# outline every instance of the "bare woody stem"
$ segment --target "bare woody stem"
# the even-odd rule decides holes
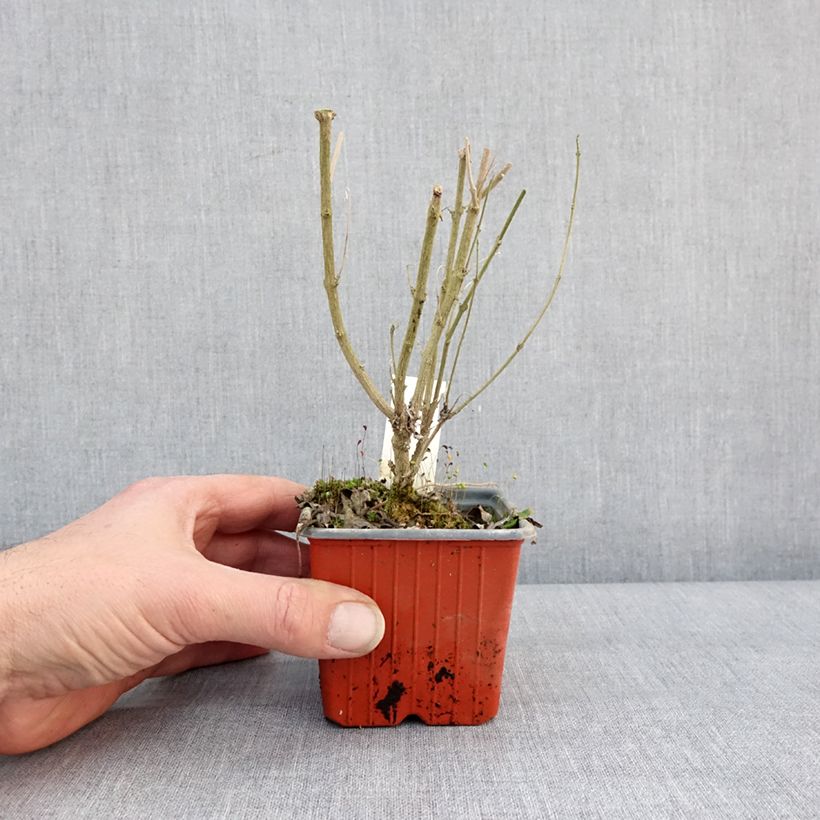
[[[451,367],[447,391],[445,395],[445,407],[449,402],[450,391],[466,333],[477,289],[494,257],[501,247],[505,236],[526,194],[526,190],[522,190],[509,213],[501,230],[495,240],[490,252],[481,265],[470,287],[469,293],[460,306],[447,332],[445,339],[445,345],[441,356],[442,372],[447,359],[449,346],[463,316],[466,315]],[[444,373],[439,374],[439,383],[440,383]]]
[[[576,138],[576,158],[574,183],[568,223],[557,274],[545,303],[534,321],[523,338],[498,370],[477,390],[453,409],[444,407],[436,424],[432,424],[424,431],[414,451],[410,466],[411,471],[417,469],[431,443],[444,424],[465,408],[495,381],[520,352],[543,318],[553,301],[566,264],[574,220],[580,175],[580,163],[581,155],[579,138]],[[509,226],[525,193],[521,192],[496,242],[495,251],[500,245],[500,241]],[[461,306],[467,305],[466,310],[472,305],[473,290],[465,299]],[[486,259],[479,273],[482,277],[488,263]],[[457,320],[450,328],[455,331]],[[494,187],[495,179],[488,188]],[[507,166],[499,176],[503,176]]]
[[[335,265],[332,204],[332,180],[331,141],[332,123],[335,113],[327,108],[314,112],[320,126],[320,161],[321,217],[324,266],[324,284],[336,339],[351,370],[371,400],[384,415],[391,419],[392,408],[367,373],[364,366],[353,349],[346,330],[338,295],[338,278]]]
[[[442,375],[446,364],[447,344],[439,351],[442,335],[455,305],[475,246],[486,206],[486,200],[475,216],[473,203],[479,204],[478,198],[473,196],[463,230],[469,236],[462,236],[454,266],[446,271],[439,296],[436,315],[428,343],[423,352],[419,379],[413,399],[414,407],[420,408],[417,444],[410,462],[411,472],[416,470],[429,443],[427,439],[439,403],[442,386]],[[463,267],[459,267],[462,246],[469,243]],[[439,363],[438,378],[433,378]],[[476,192],[471,178],[470,183],[472,191]]]
[[[456,317],[449,321],[439,355],[438,374],[435,383],[435,389],[433,393],[434,405],[438,404],[441,394],[445,370],[447,365],[450,345],[454,331],[463,312],[463,302],[459,307]],[[475,253],[476,261],[478,261],[478,239],[483,223],[489,198],[485,196],[483,200],[472,243],[465,266],[468,267]],[[453,312],[458,298],[458,294],[452,303],[448,315],[448,321]]]
[[[476,390],[465,399],[449,406],[450,393],[474,306],[477,289],[498,252],[526,192],[519,194],[485,259],[480,258],[478,242],[489,195],[510,169],[509,165],[494,173],[492,153],[484,149],[474,177],[470,145],[467,140],[459,154],[458,175],[445,265],[429,333],[422,345],[421,322],[427,299],[433,249],[441,212],[442,188],[435,186],[427,211],[424,234],[408,320],[400,346],[397,351],[394,325],[390,329],[391,392],[386,396],[376,387],[353,349],[345,327],[338,292],[341,271],[336,267],[332,204],[332,178],[341,145],[341,135],[335,151],[331,153],[333,111],[324,109],[314,112],[320,126],[321,219],[324,268],[324,284],[336,339],[353,373],[373,403],[388,419],[393,431],[393,460],[390,465],[394,486],[409,489],[434,438],[446,422],[469,405],[501,375],[526,345],[552,304],[566,266],[573,227],[580,173],[580,146],[577,138],[575,172],[570,210],[558,270],[545,301],[529,328],[502,365]],[[417,382],[412,398],[405,396],[406,377],[417,346],[421,348]],[[475,276],[462,296],[466,276],[472,267]],[[451,347],[458,333],[458,340],[451,363]],[[444,378],[449,373],[446,390]],[[347,230],[344,245],[347,250]]]
[[[393,376],[393,414],[391,418],[394,480],[399,484],[412,482],[413,474],[409,470],[411,441],[418,416],[415,406],[407,407],[405,395],[405,386],[407,373],[412,354],[415,348],[422,314],[427,296],[427,286],[435,237],[441,216],[441,203],[442,189],[437,185],[433,190],[427,213],[426,224],[410,312],[397,366]]]
[[[460,268],[448,269],[451,290],[450,301],[445,307],[447,319],[453,311],[464,281],[474,250],[477,255],[478,237],[482,226],[490,192],[502,181],[512,167],[509,162],[488,181],[492,156],[486,148],[482,154],[477,183],[473,182],[471,168],[467,169],[470,174],[471,211],[481,202],[481,207],[478,218],[474,225],[466,224],[459,253]],[[467,298],[461,304],[454,319],[448,325],[439,359],[439,369],[432,398],[434,407],[438,404],[451,342],[455,331],[468,303],[472,306],[472,298],[478,285],[498,250],[524,196],[522,192],[509,215],[500,234],[496,238],[492,251],[484,262],[473,283]],[[455,366],[455,361],[449,378],[451,385]],[[461,251],[468,246],[467,255],[463,258]],[[472,233],[472,238],[468,234],[468,227]],[[465,338],[462,332],[461,342]]]
[[[450,418],[463,410],[492,384],[506,369],[521,351],[538,326],[551,305],[561,281],[568,256],[570,241],[573,227],[580,173],[580,163],[581,155],[579,138],[576,138],[576,157],[574,182],[569,217],[560,260],[558,270],[551,289],[545,302],[532,324],[514,350],[488,380],[469,396],[455,407],[449,414]]]
[[[422,314],[427,296],[427,286],[435,237],[441,214],[442,187],[436,186],[433,190],[427,213],[426,225],[413,295],[413,300],[394,378],[394,387],[393,394],[395,411],[401,412],[405,405],[404,392],[407,373],[411,357],[415,346]]]
[[[463,226],[461,242],[459,239],[459,232],[465,207],[463,203],[465,176],[468,176],[472,203],[475,190],[472,174],[472,160],[470,141],[466,140],[464,147],[459,153],[459,164],[456,194],[456,207],[454,208],[447,259],[443,280],[440,287],[431,332],[421,352],[418,380],[413,398],[414,405],[420,404],[431,391],[431,383],[435,370],[438,342],[447,320],[448,314],[445,310],[445,305],[457,264],[456,252],[463,241],[463,233],[468,230],[468,225]]]
[[[467,150],[463,149],[459,151],[459,162],[454,206],[451,215],[451,228],[446,262],[445,267],[445,277],[449,272],[453,265],[461,220],[464,210],[463,201],[463,196],[465,177],[467,158]]]
[[[439,405],[449,350],[453,335],[469,301],[469,297],[461,304],[457,319],[450,320],[467,274],[473,254],[477,252],[478,235],[484,219],[489,193],[500,183],[511,168],[509,163],[491,177],[492,155],[486,148],[482,154],[477,179],[473,179],[470,146],[468,141],[459,155],[459,188],[457,198],[459,221],[462,208],[460,194],[465,169],[470,193],[466,220],[459,240],[456,230],[451,231],[450,247],[448,251],[448,264],[442,284],[432,331],[422,354],[419,382],[413,400],[414,405],[421,410],[416,445],[410,463],[410,472],[417,470],[435,433],[431,433],[435,412]],[[477,266],[477,279],[480,280],[495,255],[520,203],[522,195],[508,217],[501,235],[497,238],[492,252],[479,271]],[[446,406],[441,408],[441,421],[434,426],[436,432],[449,415]],[[462,334],[457,353],[461,349]],[[449,379],[451,384],[455,366]]]
[[[433,380],[436,369],[438,349],[441,337],[446,327],[450,313],[461,289],[462,284],[467,272],[469,254],[473,246],[476,229],[480,213],[480,189],[489,170],[489,152],[485,150],[481,161],[478,184],[473,181],[470,150],[468,142],[464,148],[466,169],[470,191],[470,201],[453,266],[447,270],[440,290],[435,315],[430,333],[422,352],[418,380],[413,398],[414,405],[419,406],[421,402],[430,400],[433,392]]]

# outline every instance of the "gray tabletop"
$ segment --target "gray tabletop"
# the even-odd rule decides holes
[[[278,655],[146,683],[122,699],[105,717],[54,748],[18,758],[0,757],[0,815],[4,818],[149,817],[494,818],[586,816],[625,817],[817,817],[820,803],[820,581],[747,583],[520,586],[516,592],[501,711],[496,719],[481,727],[428,727],[414,722],[387,729],[340,729],[322,717],[315,662]]]

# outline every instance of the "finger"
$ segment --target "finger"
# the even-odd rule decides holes
[[[211,475],[203,476],[157,477],[142,480],[132,485],[86,516],[68,525],[62,531],[83,530],[89,520],[95,520],[99,527],[127,520],[137,523],[144,533],[147,517],[158,533],[174,526],[194,539],[198,547],[206,543],[217,529],[227,533],[238,533],[257,528],[288,531],[294,531],[300,514],[294,498],[304,490],[304,486],[283,478],[246,475]]]
[[[168,657],[150,671],[149,677],[159,677],[178,674],[196,668],[249,659],[267,654],[270,650],[261,647],[229,642],[211,642],[190,646]]]
[[[253,530],[247,533],[227,534],[217,532],[201,550],[202,554],[211,561],[243,570],[268,574],[295,577],[309,577],[310,571],[309,546],[303,539],[297,544],[296,540],[273,532],[262,530]]]
[[[237,533],[259,528],[274,530],[293,531],[298,521],[299,509],[294,498],[304,490],[304,486],[283,478],[243,475],[213,475],[182,479],[174,491],[180,493],[185,500],[188,511],[192,514],[192,536],[198,547],[207,542],[217,530],[224,533]]]
[[[192,585],[190,595],[196,602],[196,606],[186,606],[178,618],[188,633],[186,643],[202,643],[210,641],[228,641],[267,647],[302,657],[327,658],[344,658],[367,654],[380,642],[384,632],[384,618],[374,601],[356,590],[317,580],[286,578],[243,571],[211,562],[203,562],[200,570],[190,575],[188,580]]]

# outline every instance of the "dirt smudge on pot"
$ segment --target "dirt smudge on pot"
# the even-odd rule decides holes
[[[395,680],[390,685],[384,698],[376,702],[376,708],[381,712],[385,719],[395,723],[398,703],[407,690],[402,682]]]
[[[436,683],[441,683],[444,679],[455,680],[455,674],[445,666],[442,666],[436,674],[435,679]]]

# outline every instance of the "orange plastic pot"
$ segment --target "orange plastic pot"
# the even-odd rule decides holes
[[[345,727],[394,726],[413,714],[430,725],[476,725],[490,720],[498,713],[506,645],[521,545],[534,532],[530,526],[511,530],[369,530],[309,529],[313,577],[356,588],[376,600],[385,617],[385,636],[373,652],[363,658],[319,661],[324,716]],[[483,506],[503,507],[503,502],[492,492],[492,505],[484,497]],[[476,490],[466,494],[468,501],[476,498]]]

